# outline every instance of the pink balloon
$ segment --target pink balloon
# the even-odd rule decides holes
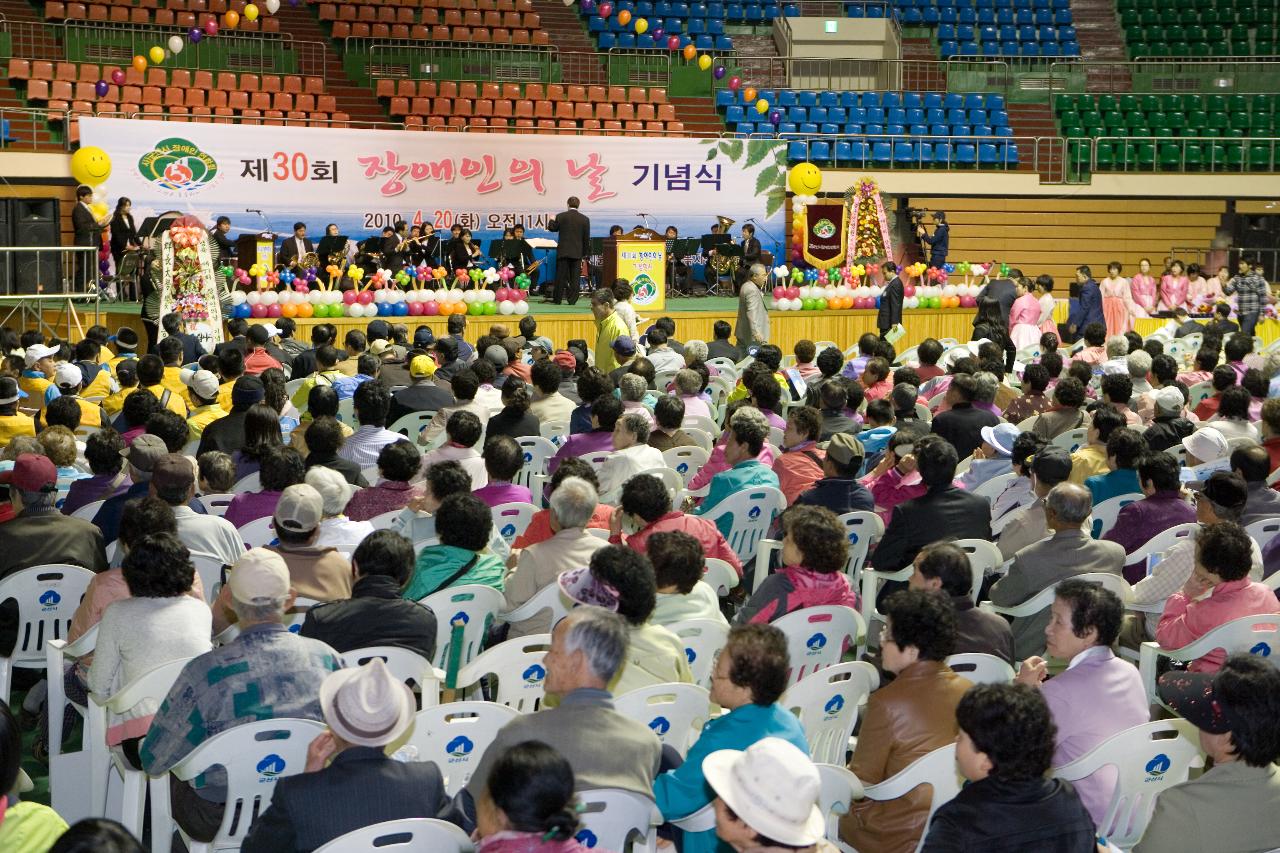
[[[516,289],[516,301],[522,302],[527,300],[528,296],[528,292],[527,291]]]
[[[915,289],[914,285],[906,284],[904,287],[904,297],[911,297],[915,295]]]
[[[677,35],[672,35],[667,38],[667,50],[674,51],[680,48],[680,39]]]
[[[424,312],[424,306],[428,303],[415,302],[407,303],[409,316],[421,316]]]
[[[437,302],[431,301],[432,302],[421,303],[423,306],[423,313],[428,316],[436,316],[439,312],[439,306]]]
[[[251,316],[255,318],[265,318],[267,315],[267,306],[260,303],[251,307]]]
[[[342,299],[344,303],[350,305],[357,301],[357,293],[354,289],[343,292]]]
[[[795,286],[791,286],[786,289],[786,298],[791,299],[795,299],[799,298],[799,288]]]
[[[781,286],[777,286],[772,290],[773,298],[777,299],[781,299],[786,297],[786,288]]]
[[[281,316],[281,306],[277,303],[267,306],[267,317],[272,318],[277,318]]]
[[[598,5],[597,9],[600,17],[606,19],[607,19],[612,15],[613,7],[611,3],[606,2]]]
[[[356,300],[362,305],[367,305],[374,302],[374,294],[370,291],[365,290],[359,293]]]

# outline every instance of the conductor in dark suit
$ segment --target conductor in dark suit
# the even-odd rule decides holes
[[[890,260],[881,265],[883,270],[893,276],[886,283],[880,299],[877,317],[877,326],[881,339],[884,339],[888,331],[894,326],[902,322],[902,312],[905,293],[903,283],[898,273],[896,264]]]
[[[294,232],[292,237],[283,240],[277,256],[277,263],[287,267],[291,262],[296,261],[306,254],[315,251],[312,241],[306,238],[306,223],[298,222],[293,225]]]
[[[755,236],[755,227],[751,224],[745,224],[742,228],[742,238],[740,245],[743,253],[736,276],[736,284],[741,285],[750,275],[751,266],[760,262],[762,250],[761,242]]]
[[[568,209],[548,222],[548,229],[559,234],[556,273],[553,298],[554,304],[560,304],[567,297],[569,304],[576,304],[580,294],[578,283],[581,260],[589,255],[590,219],[579,212],[580,200],[575,196],[567,200]]]
[[[101,233],[106,219],[99,220],[89,207],[94,190],[86,185],[80,185],[76,192],[77,202],[72,211],[72,221],[75,246],[99,248],[101,241]],[[79,251],[75,256],[75,281],[78,286],[87,286],[89,282],[97,280],[93,272],[97,265],[97,259]]]
[[[435,818],[447,804],[441,771],[432,762],[403,762],[385,755],[384,748],[402,736],[414,722],[415,700],[407,685],[391,674],[381,658],[374,658],[362,666],[346,668],[330,674],[320,685],[320,705],[329,730],[319,735],[309,745],[305,772],[281,778],[276,784],[269,807],[258,816],[241,846],[242,853],[281,853],[313,850],[347,833],[382,822],[412,818]]]

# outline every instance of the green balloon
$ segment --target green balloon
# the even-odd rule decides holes
[[[482,305],[478,303],[472,302],[469,307],[468,313],[472,315],[479,315],[483,313]]]
[[[324,303],[319,303],[314,305],[313,312],[313,318],[328,318],[328,304]]]
[[[496,303],[492,302],[486,302],[482,304],[484,315],[495,315],[497,311]]]
[[[816,309],[820,311],[824,311],[828,309],[828,301],[824,298],[819,298],[815,301],[817,302]]]

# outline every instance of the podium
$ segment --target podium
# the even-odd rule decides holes
[[[267,232],[256,234],[246,234],[239,237],[236,241],[236,262],[237,268],[247,270],[256,264],[268,269],[274,268],[274,247],[275,235]]]
[[[665,237],[657,231],[638,226],[630,232],[616,237],[605,237],[602,246],[602,287],[608,287],[619,278],[628,279],[632,288],[632,304],[638,309],[662,310],[665,306],[665,298],[667,287],[667,252]]]

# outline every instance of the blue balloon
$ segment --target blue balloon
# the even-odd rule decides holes
[[[949,274],[955,273],[955,264],[951,263],[945,263],[944,266],[944,271]]]
[[[234,318],[250,318],[252,311],[251,307],[247,302],[234,306],[233,311]]]
[[[875,300],[875,306],[878,310],[880,308],[881,298],[882,297],[876,297]]]
[[[407,302],[398,302],[393,305],[394,312],[394,316],[407,316],[409,312]]]

